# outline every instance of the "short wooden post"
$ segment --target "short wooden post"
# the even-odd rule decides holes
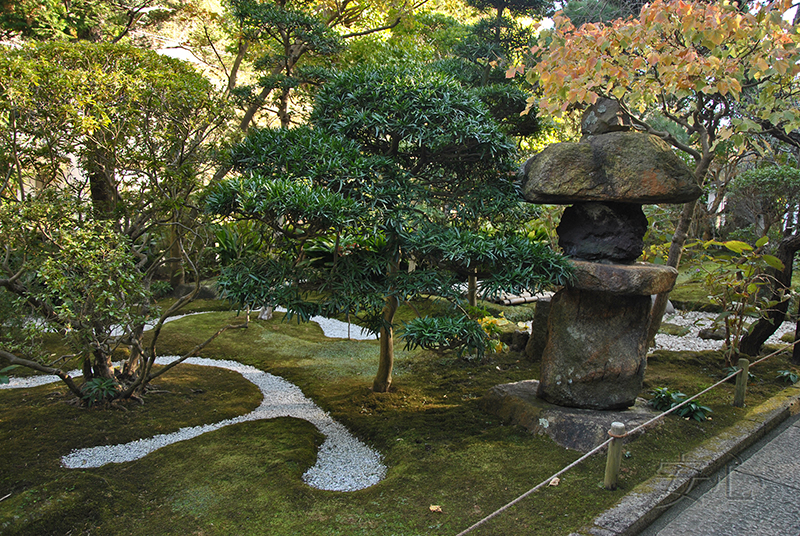
[[[608,449],[607,462],[605,472],[604,485],[607,490],[615,490],[617,486],[617,481],[621,463],[622,453],[622,439],[626,432],[624,424],[619,422],[613,422],[609,434],[613,438]]]
[[[736,407],[744,407],[744,405],[746,390],[749,373],[749,360],[745,358],[740,358],[737,363],[737,367],[740,369],[740,373],[736,376],[735,390],[733,406]]]

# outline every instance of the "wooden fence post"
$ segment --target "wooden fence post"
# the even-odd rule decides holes
[[[744,403],[747,384],[749,373],[749,360],[745,358],[740,358],[738,361],[737,366],[741,371],[736,378],[735,390],[733,406],[736,407],[744,407]]]
[[[609,434],[612,438],[611,442],[608,449],[607,462],[605,472],[604,485],[607,490],[615,490],[617,486],[617,481],[621,463],[622,451],[622,438],[626,432],[624,423],[613,422]]]

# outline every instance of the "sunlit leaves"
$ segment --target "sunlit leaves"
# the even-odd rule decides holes
[[[538,83],[542,91],[541,110],[559,116],[573,104],[590,104],[599,96],[622,98],[641,111],[654,104],[663,104],[663,99],[678,99],[699,93],[739,100],[744,87],[755,82],[786,89],[794,83],[794,78],[800,71],[798,45],[800,38],[779,15],[790,5],[784,1],[762,6],[755,12],[743,12],[727,2],[714,3],[656,0],[643,9],[638,19],[617,20],[607,24],[587,24],[577,29],[565,18],[555,17],[556,28],[546,38],[551,40],[550,46],[532,51],[539,60],[535,69],[527,69],[528,80]],[[792,114],[783,125],[799,126],[797,108],[779,100],[779,92],[761,91],[749,107],[768,114],[780,109],[791,108]]]
[[[498,172],[497,164],[508,160],[515,150],[509,139],[498,129],[481,100],[454,80],[439,73],[418,69],[378,68],[359,68],[336,74],[322,89],[317,98],[312,120],[316,126],[358,141],[368,152],[390,156],[407,169],[418,170],[432,176],[435,169],[451,173]]]

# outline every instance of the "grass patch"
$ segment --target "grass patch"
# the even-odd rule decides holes
[[[538,366],[517,353],[498,354],[483,362],[468,363],[448,354],[421,351],[405,352],[398,342],[392,392],[378,395],[369,390],[377,363],[377,341],[328,340],[317,325],[283,321],[279,313],[271,322],[251,321],[249,329],[226,332],[204,350],[201,357],[233,359],[286,378],[364,441],[381,451],[389,468],[387,479],[368,489],[347,493],[321,491],[305,486],[300,477],[314,462],[322,436],[307,422],[289,418],[242,423],[169,446],[136,461],[94,469],[70,470],[60,467],[60,457],[75,448],[126,441],[250,412],[261,400],[257,389],[237,374],[220,369],[182,365],[156,381],[158,391],[146,394],[145,405],[130,404],[119,410],[82,409],[69,404],[66,390],[58,384],[22,390],[0,391],[0,497],[11,495],[0,502],[0,534],[17,535],[75,534],[134,535],[410,535],[455,534],[578,458],[579,454],[516,426],[507,426],[481,409],[477,400],[494,384],[539,377]],[[529,534],[534,535],[568,534],[585,524],[671,460],[743,418],[749,410],[731,407],[733,385],[725,385],[700,399],[714,411],[712,420],[701,423],[673,418],[628,444],[618,491],[602,490],[604,459],[598,456],[565,475],[559,487],[548,487],[478,530],[481,535]],[[693,394],[721,378],[725,365],[721,352],[661,352],[650,358],[643,394],[661,385]],[[225,311],[187,317],[166,325],[158,348],[161,354],[180,354],[235,317],[235,312]],[[788,368],[786,356],[779,356],[751,370],[758,378],[749,385],[747,404],[752,407],[786,386],[776,371]],[[430,505],[441,505],[442,512],[431,512]]]

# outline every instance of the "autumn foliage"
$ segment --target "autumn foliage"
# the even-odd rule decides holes
[[[601,96],[619,99],[636,115],[656,106],[664,114],[679,114],[687,100],[703,99],[715,101],[711,111],[722,116],[731,113],[725,109],[732,102],[741,102],[756,120],[767,120],[788,132],[800,126],[796,105],[786,101],[797,92],[795,77],[800,71],[799,33],[781,16],[792,4],[783,0],[762,6],[756,12],[741,11],[736,4],[725,2],[712,3],[656,0],[644,7],[638,19],[617,20],[607,24],[586,24],[576,29],[566,17],[556,15],[554,30],[543,36],[542,45],[532,48],[528,66],[511,69],[509,76],[525,70],[529,81],[537,85],[541,92],[540,112],[559,116],[576,105],[592,104]],[[739,126],[747,129],[755,125],[740,119]],[[731,130],[719,133],[725,138]]]

